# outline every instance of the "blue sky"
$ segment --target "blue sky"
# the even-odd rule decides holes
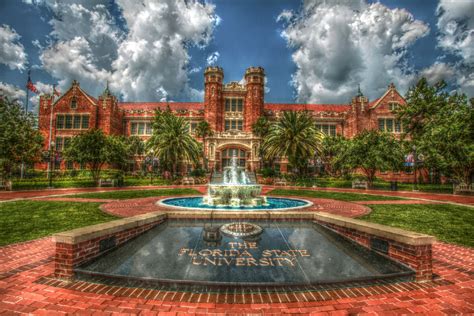
[[[48,92],[52,84],[58,84],[62,90],[67,89],[73,79],[79,80],[84,89],[96,97],[100,93],[108,80],[114,93],[128,101],[202,101],[203,71],[208,64],[224,67],[225,81],[240,81],[246,68],[250,66],[263,66],[267,75],[266,102],[281,103],[347,103],[360,84],[364,93],[371,99],[379,97],[390,82],[394,82],[403,93],[423,75],[433,82],[444,78],[452,89],[459,89],[472,96],[474,91],[473,65],[474,35],[474,2],[466,0],[416,1],[411,0],[357,1],[329,1],[317,0],[303,3],[290,0],[253,0],[198,2],[190,1],[186,4],[172,1],[130,0],[65,0],[58,3],[53,0],[0,1],[0,90],[5,94],[23,99],[27,69],[31,69],[32,79],[41,91]],[[208,59],[212,54],[216,58],[210,63]]]

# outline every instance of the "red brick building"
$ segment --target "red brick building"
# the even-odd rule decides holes
[[[252,125],[262,114],[271,119],[277,119],[283,111],[305,110],[311,112],[314,118],[316,127],[328,135],[342,135],[349,138],[366,129],[379,129],[398,134],[403,132],[392,111],[397,107],[406,103],[393,84],[389,85],[386,92],[377,99],[370,101],[359,92],[348,104],[292,104],[264,103],[264,85],[265,73],[262,67],[249,67],[245,73],[245,85],[237,82],[224,83],[224,70],[219,67],[207,67],[204,73],[205,80],[204,102],[121,102],[106,89],[97,99],[81,89],[79,83],[74,81],[68,90],[52,104],[53,98],[48,95],[41,96],[39,110],[39,128],[45,139],[45,149],[48,149],[51,125],[51,138],[55,143],[56,150],[60,152],[72,136],[91,128],[101,128],[106,134],[121,135],[136,135],[145,140],[151,135],[153,115],[156,109],[165,109],[169,106],[174,113],[187,119],[192,134],[199,121],[206,120],[215,132],[213,136],[207,139],[205,151],[211,168],[220,169],[228,163],[230,157],[235,154],[239,156],[241,164],[251,170],[257,169],[259,164],[258,151],[261,140],[252,133]],[[286,162],[281,160],[280,165],[282,171],[286,171]],[[409,180],[407,175],[394,175],[401,179]],[[66,168],[68,163],[62,162],[61,167]]]

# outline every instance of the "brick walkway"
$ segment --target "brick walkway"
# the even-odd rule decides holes
[[[53,272],[54,264],[52,260],[54,249],[50,237],[25,243],[0,248],[0,311],[50,315],[69,313],[88,315],[109,315],[113,313],[122,313],[151,315],[158,312],[200,314],[211,313],[226,314],[246,314],[321,313],[321,315],[344,315],[360,313],[369,313],[382,315],[416,313],[423,313],[427,315],[460,314],[474,313],[474,250],[445,243],[435,243],[434,248],[434,272],[440,276],[439,281],[424,283],[401,283],[376,287],[354,288],[344,290],[271,295],[261,294],[262,301],[252,301],[242,296],[240,304],[236,303],[237,296],[166,292],[129,289],[82,282],[68,283],[52,280],[48,277]]]
[[[335,290],[313,291],[305,291],[298,293],[243,295],[236,293],[212,295],[204,293],[181,293],[118,287],[84,282],[63,282],[50,278],[54,268],[54,245],[49,237],[28,242],[0,247],[0,314],[22,313],[52,315],[68,313],[88,315],[134,314],[153,315],[160,312],[171,315],[184,314],[283,314],[346,315],[350,314],[389,315],[420,313],[428,315],[461,314],[474,313],[474,249],[443,243],[436,243],[433,247],[433,269],[439,278],[431,282],[421,283],[410,282]],[[351,217],[359,216],[370,210],[363,204],[384,203],[419,203],[419,200],[373,201],[344,202],[325,199],[307,199],[316,204],[306,211],[324,211]],[[155,204],[157,197],[131,200],[100,200],[105,211],[121,216],[130,216],[160,209]],[[54,197],[50,195],[68,194],[72,191],[54,190],[46,192],[13,192],[14,198],[28,198],[48,195],[48,200],[88,201],[98,201],[98,199],[89,199]],[[100,190],[79,189],[72,192],[92,192]],[[441,200],[441,195],[430,195],[433,200]],[[461,201],[472,204],[471,198],[467,197]],[[337,190],[343,192],[354,192],[351,190]],[[274,188],[264,187],[267,192]],[[117,190],[108,188],[99,191]],[[452,202],[459,203],[461,199],[456,199]],[[145,188],[132,188],[141,190]]]

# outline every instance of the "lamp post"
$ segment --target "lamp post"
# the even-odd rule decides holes
[[[413,148],[413,162],[414,174],[413,191],[418,191],[417,182],[417,160],[416,145],[413,145],[412,150]]]
[[[50,142],[49,159],[48,168],[49,188],[52,188],[52,172],[53,166],[54,152],[55,142],[53,141]]]

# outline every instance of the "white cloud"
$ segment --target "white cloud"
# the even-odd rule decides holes
[[[447,82],[452,80],[456,72],[455,69],[446,63],[438,62],[420,71],[420,76],[425,77],[429,84],[434,84],[442,80]]]
[[[437,26],[439,31],[438,40],[438,46],[459,58],[459,60],[450,66],[453,70],[457,85],[462,91],[470,96],[474,96],[474,2],[467,0],[440,0],[437,10],[438,18]]]
[[[157,2],[150,0],[139,2],[128,0],[119,0],[118,3],[123,10],[123,15],[130,31],[126,38],[120,45],[118,51],[118,57],[113,63],[114,73],[111,87],[121,91],[125,99],[153,100],[157,98],[157,89],[163,88],[172,98],[183,95],[192,99],[197,95],[188,85],[188,74],[186,70],[189,63],[189,56],[187,50],[187,45],[206,46],[210,41],[214,27],[219,20],[214,13],[214,6],[208,3],[204,4],[196,1],[177,1],[169,0]]]
[[[168,97],[176,98],[180,96],[195,97],[203,94],[194,92],[188,85],[188,72],[189,58],[187,49],[191,44],[202,48],[209,43],[214,27],[220,23],[220,18],[214,14],[214,5],[197,1],[147,0],[140,1],[128,0],[118,0],[117,4],[121,10],[126,26],[126,31],[122,30],[108,10],[110,0],[66,0],[59,2],[55,0],[31,1],[37,5],[46,5],[54,14],[49,23],[54,27],[51,36],[54,42],[44,49],[40,57],[44,67],[51,75],[60,80],[61,89],[65,89],[73,79],[77,79],[90,94],[97,95],[102,91],[106,80],[109,79],[111,90],[127,100],[154,100],[163,98],[163,90]]]
[[[285,28],[282,34],[289,46],[295,49],[292,57],[298,69],[293,76],[293,82],[299,102],[348,102],[355,93],[359,82],[364,93],[373,99],[380,96],[386,89],[387,83],[394,81],[403,93],[415,76],[405,62],[407,48],[420,38],[428,34],[429,29],[427,25],[413,17],[409,12],[403,9],[390,9],[379,3],[369,5],[362,1],[313,1],[305,3],[302,9]],[[290,16],[287,12],[283,16]]]
[[[215,65],[220,56],[219,52],[215,51],[208,56],[206,60],[208,66],[209,65]]]
[[[0,26],[0,63],[8,66],[12,70],[16,69],[23,70],[28,61],[27,60],[27,55],[24,49],[24,47],[19,41],[20,37],[16,31],[9,26],[4,24],[5,25]]]
[[[12,101],[16,100],[20,103],[23,104],[24,101],[26,96],[26,92],[25,90],[18,87],[17,86],[6,83],[0,81],[0,95],[6,97],[10,100]]]

